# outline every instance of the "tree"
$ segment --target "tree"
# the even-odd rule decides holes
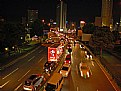
[[[19,24],[7,23],[5,23],[3,28],[2,29],[1,33],[2,37],[2,39],[0,41],[1,45],[1,49],[2,47],[3,49],[7,47],[7,49],[8,47],[10,51],[11,50],[13,46],[22,44],[24,42],[23,38],[24,40],[25,34],[25,27],[24,29],[23,25]]]
[[[95,29],[95,28],[94,24],[90,23],[89,23],[85,25],[84,26],[82,29],[83,33],[92,34],[93,34],[93,33]]]
[[[31,35],[32,38],[34,35],[41,36],[43,35],[43,26],[40,21],[40,20],[37,19],[37,20],[33,22],[32,26],[32,30],[30,31]]]
[[[112,31],[113,34],[115,39],[114,38],[114,42],[120,39],[120,36],[119,31]]]
[[[89,44],[92,48],[96,49],[99,48],[100,50],[100,54],[102,58],[102,49],[107,48],[112,48],[113,47],[113,43],[114,37],[111,31],[107,29],[103,28],[105,29],[101,28],[100,29],[96,29],[93,33],[93,34],[90,39]]]

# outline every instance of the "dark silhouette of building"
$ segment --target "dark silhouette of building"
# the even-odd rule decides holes
[[[66,26],[66,22],[67,10],[67,0],[57,0],[56,14],[56,17],[57,27],[59,27],[59,31],[63,32],[67,32]]]

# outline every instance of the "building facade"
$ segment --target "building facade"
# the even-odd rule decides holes
[[[57,0],[56,14],[56,17],[57,27],[59,27],[59,30],[62,32],[67,32],[66,26],[66,22],[67,10],[67,1],[65,0]]]
[[[29,24],[33,23],[37,18],[38,20],[38,10],[28,10],[28,24]]]
[[[111,27],[113,23],[112,16],[112,12],[113,4],[113,0],[102,0],[102,10],[101,14],[102,22],[102,26],[106,26]]]

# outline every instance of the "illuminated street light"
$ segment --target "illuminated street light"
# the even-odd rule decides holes
[[[8,48],[5,48],[5,51],[8,51]]]
[[[45,21],[43,18],[42,22],[44,23]]]

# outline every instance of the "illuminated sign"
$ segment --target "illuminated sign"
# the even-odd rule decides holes
[[[57,61],[57,52],[56,48],[52,48],[48,47],[48,61]]]

